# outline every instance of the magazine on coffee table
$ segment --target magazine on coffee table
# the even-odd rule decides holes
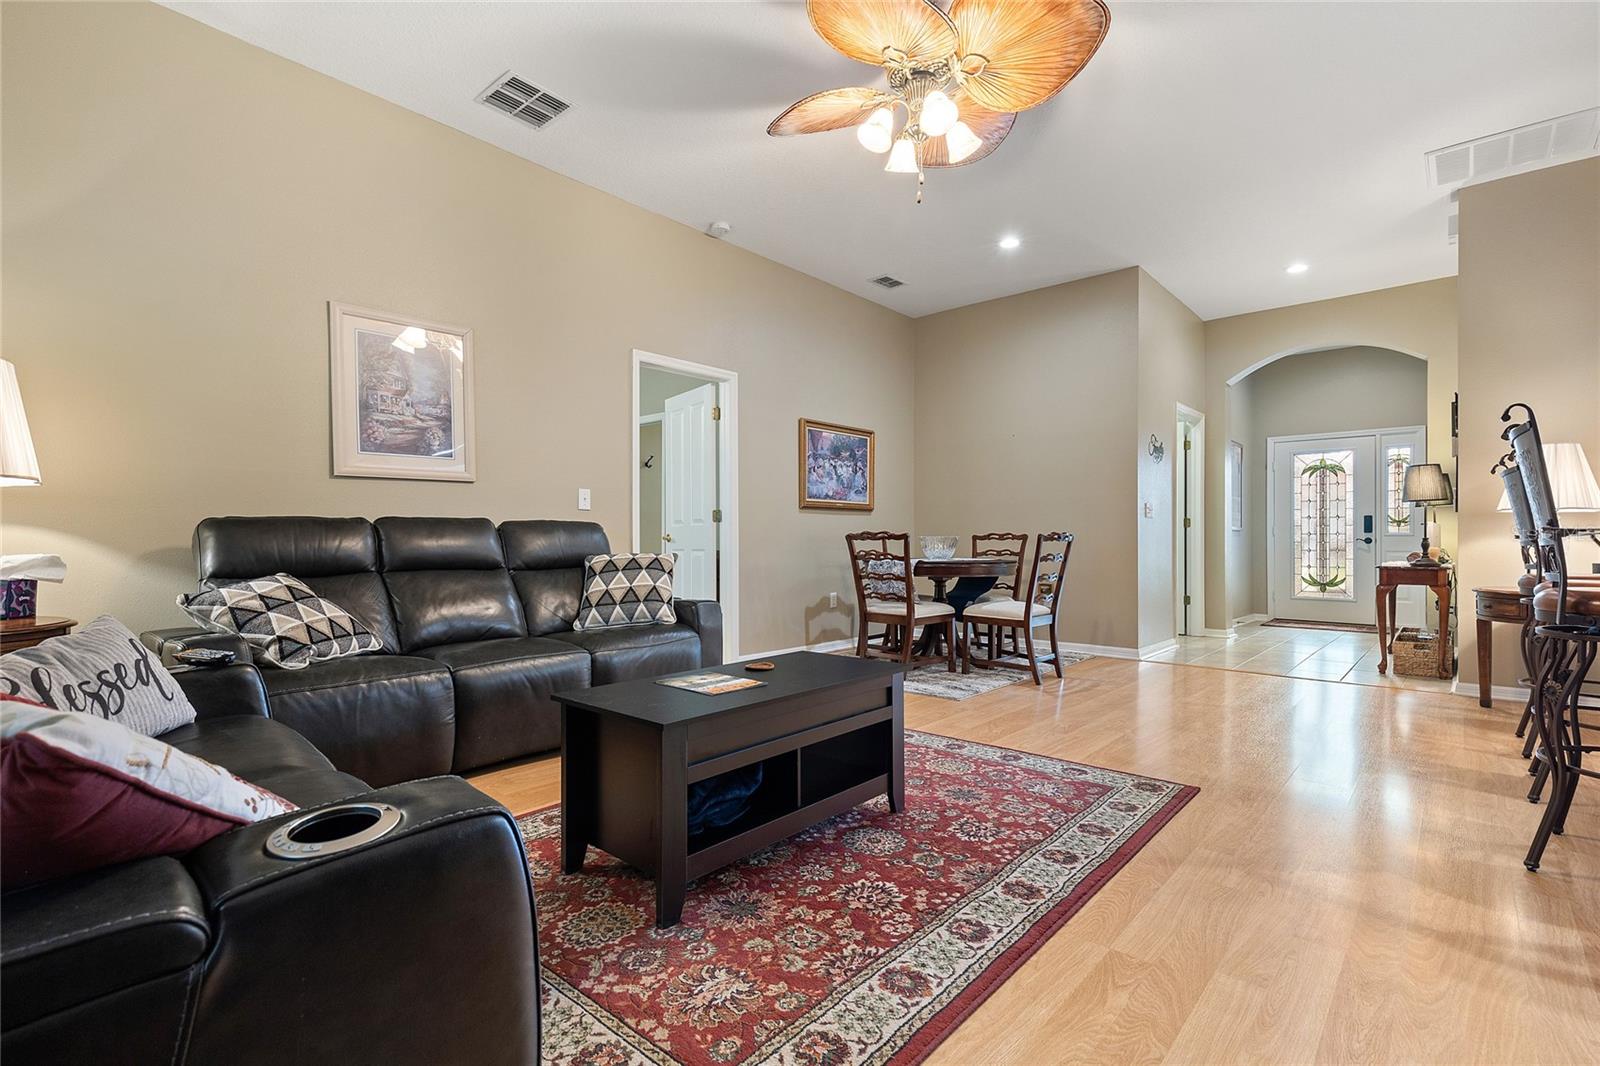
[[[743,678],[725,674],[712,672],[673,678],[658,679],[656,684],[683,689],[707,695],[717,695],[765,685],[765,682],[750,678]]]

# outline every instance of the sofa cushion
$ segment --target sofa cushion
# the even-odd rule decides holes
[[[379,534],[384,576],[398,625],[400,650],[405,653],[443,644],[523,636],[527,633],[518,599],[505,564],[497,531],[487,519],[416,518],[380,518],[375,524]]]
[[[457,773],[560,746],[559,708],[549,697],[555,692],[586,687],[590,684],[591,664],[589,653],[560,640],[535,637],[523,637],[443,645],[419,652],[449,666],[453,679],[457,720],[453,768]]]
[[[592,556],[585,561],[583,601],[572,629],[583,630],[647,623],[670,624],[676,622],[672,592],[674,556],[663,553],[629,553]]]
[[[299,733],[279,721],[248,715],[204,719],[165,734],[159,739],[180,750],[225,767],[238,776],[267,789],[301,807],[316,806],[367,791],[367,785],[359,779],[336,770],[331,762]]]
[[[203,898],[183,864],[172,857],[158,857],[104,868],[7,893],[3,902],[4,922],[0,926],[0,1001],[4,1002],[8,1035],[35,1020],[189,967],[201,961],[210,944],[210,933]]]
[[[178,606],[203,626],[240,636],[252,649],[253,657],[277,667],[299,670],[312,662],[384,650],[382,642],[364,623],[333,601],[323,598],[290,574],[280,573],[252,580],[213,582],[197,593],[178,597]]]
[[[36,882],[136,859],[183,853],[230,829],[294,810],[295,805],[207,760],[175,749],[162,741],[92,715],[60,712],[8,696],[0,705],[0,805],[5,831],[4,883],[8,886]]]
[[[702,666],[700,634],[684,623],[672,625],[650,624],[569,632],[552,635],[552,639],[584,648],[592,657],[592,684],[596,686],[620,681],[659,676]]]
[[[373,655],[320,662],[300,671],[262,670],[273,718],[303,735],[341,771],[350,773],[376,787],[449,772],[454,745],[455,715],[452,683],[448,669],[435,660],[413,656]]]
[[[529,635],[540,636],[571,630],[578,613],[582,592],[585,559],[611,551],[605,532],[597,523],[548,520],[502,522],[499,528],[504,553],[520,603]]]
[[[285,572],[293,574],[320,596],[338,604],[362,622],[383,641],[386,651],[399,651],[399,641],[386,589],[379,575],[378,535],[369,521],[359,518],[287,517],[225,517],[204,519],[195,530],[194,547],[201,582],[251,579],[266,574]]]
[[[197,713],[174,677],[126,626],[110,616],[100,616],[75,633],[48,639],[37,645],[0,656],[0,694],[19,697],[57,710],[84,713],[116,723],[149,737],[194,720]]]

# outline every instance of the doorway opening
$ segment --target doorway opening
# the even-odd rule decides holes
[[[668,553],[674,557],[674,596],[686,599],[716,600],[722,605],[725,660],[739,655],[737,441],[738,373],[640,350],[633,350],[633,506],[632,551]]]
[[[1205,634],[1205,565],[1204,414],[1182,404],[1176,404],[1176,439],[1178,446],[1173,468],[1174,484],[1174,590],[1175,632],[1180,636]]]

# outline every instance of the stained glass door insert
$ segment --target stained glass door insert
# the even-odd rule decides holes
[[[1351,601],[1355,597],[1351,578],[1354,535],[1354,494],[1355,454],[1352,449],[1301,451],[1294,452],[1293,543],[1298,570],[1294,598]]]

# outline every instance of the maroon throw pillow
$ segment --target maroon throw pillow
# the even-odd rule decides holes
[[[0,884],[10,888],[143,857],[183,853],[232,828],[296,809],[294,805],[204,760],[96,716],[58,712],[28,700],[0,694]]]

